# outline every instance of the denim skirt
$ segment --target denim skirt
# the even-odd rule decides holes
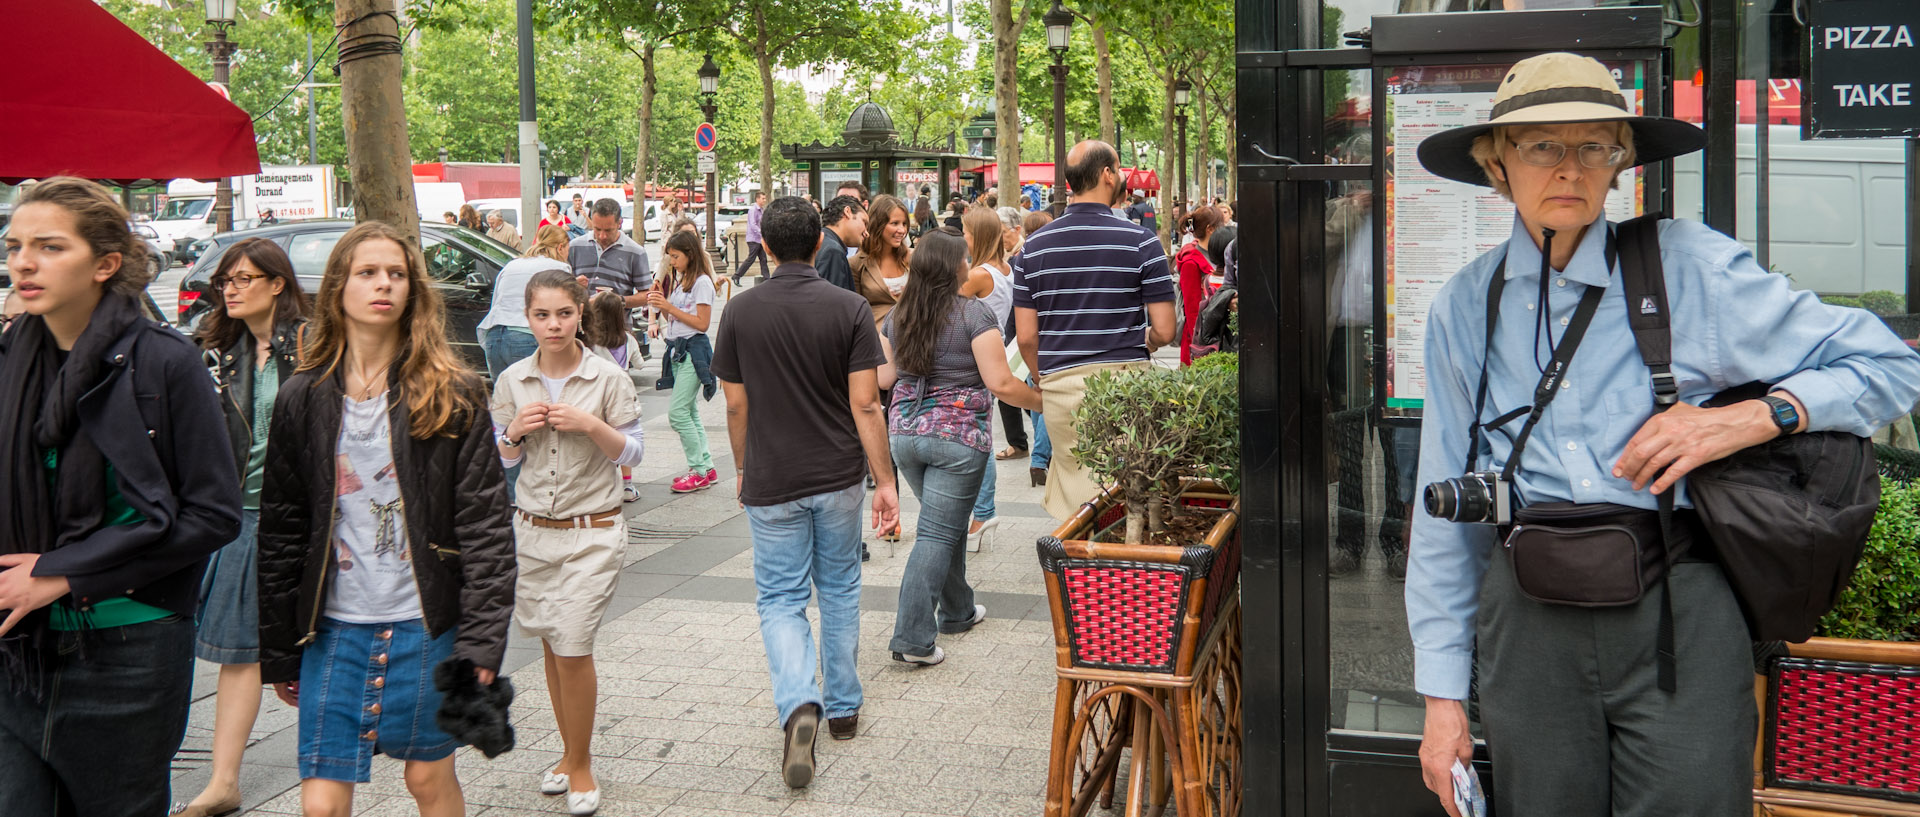
[[[459,744],[436,725],[442,695],[432,684],[433,669],[452,654],[456,629],[431,639],[420,619],[381,624],[348,623],[322,617],[317,637],[303,653],[299,691],[298,762],[300,777],[355,783],[370,782],[371,755],[378,752],[400,760],[434,761],[450,756]]]
[[[259,514],[257,509],[243,510],[240,533],[235,540],[214,553],[208,563],[200,591],[195,648],[195,657],[220,664],[246,664],[259,662],[259,626],[257,594],[257,537]]]

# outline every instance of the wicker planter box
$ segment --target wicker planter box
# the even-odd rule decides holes
[[[1054,623],[1058,680],[1046,814],[1083,815],[1096,801],[1110,806],[1123,750],[1131,750],[1127,802],[1173,807],[1179,815],[1237,815],[1240,784],[1240,657],[1237,582],[1240,561],[1237,500],[1209,482],[1193,482],[1177,501],[1186,508],[1218,516],[1203,540],[1180,546],[1114,543],[1126,513],[1111,490],[1097,497],[1037,546]]]
[[[1920,817],[1920,644],[1817,638],[1789,647],[1790,656],[1775,660],[1765,675],[1756,678],[1756,697],[1762,711],[1762,728],[1756,755],[1755,813],[1772,817],[1824,817],[1828,815],[1875,815],[1883,817]]]

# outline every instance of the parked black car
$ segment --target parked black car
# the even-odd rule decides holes
[[[446,304],[448,340],[474,370],[485,373],[484,356],[478,344],[476,327],[491,307],[492,284],[502,267],[515,256],[508,248],[483,234],[454,225],[421,223],[421,239],[429,275]],[[180,283],[178,323],[188,330],[211,309],[210,280],[227,248],[249,238],[269,238],[286,249],[302,287],[310,296],[317,292],[327,258],[338,240],[356,224],[352,220],[326,219],[277,224],[215,235],[206,249]]]

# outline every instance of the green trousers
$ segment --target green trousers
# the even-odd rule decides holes
[[[702,386],[696,374],[692,358],[688,356],[683,358],[676,367],[669,416],[671,426],[680,438],[689,470],[703,474],[714,467],[705,428],[700,419],[698,402]]]

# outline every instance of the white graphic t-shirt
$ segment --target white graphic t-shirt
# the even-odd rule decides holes
[[[336,571],[326,602],[325,616],[342,622],[369,624],[404,621],[423,617],[413,574],[401,498],[392,453],[386,393],[361,403],[343,396],[344,408],[336,455],[336,503],[334,511],[333,542]]]

